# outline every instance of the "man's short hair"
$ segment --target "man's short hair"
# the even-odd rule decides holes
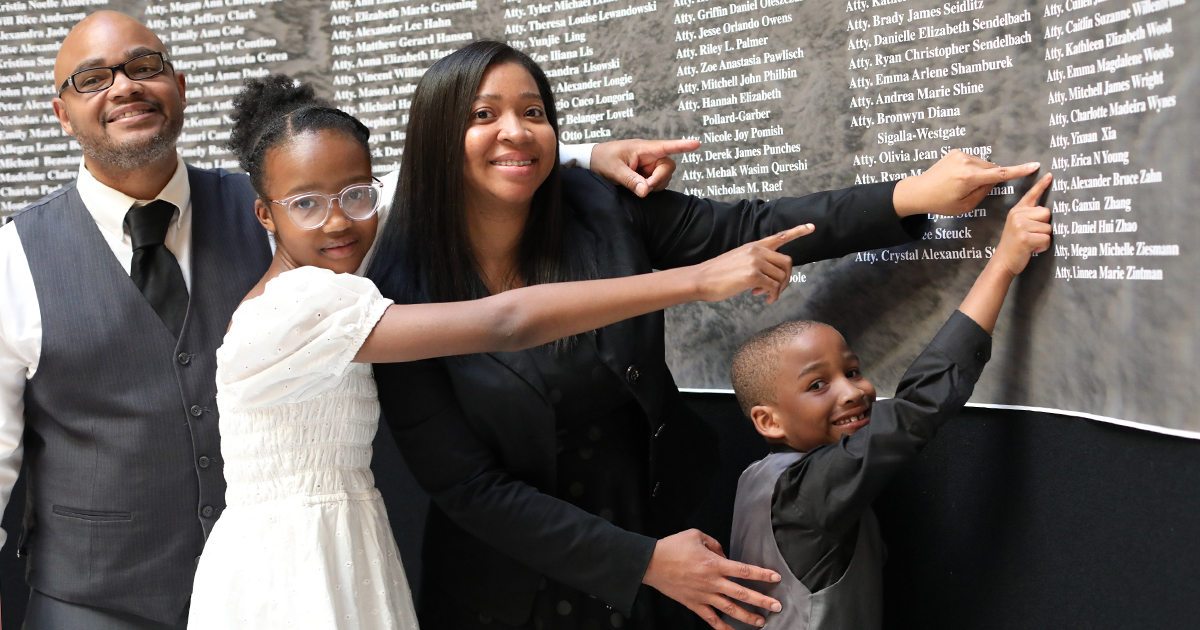
[[[736,396],[744,414],[749,417],[753,406],[776,402],[776,380],[780,367],[780,359],[786,345],[815,326],[822,326],[826,324],[810,320],[795,320],[781,323],[756,333],[741,345],[734,355],[731,368],[731,377]]]

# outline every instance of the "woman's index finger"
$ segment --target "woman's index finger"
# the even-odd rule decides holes
[[[1012,166],[1000,166],[976,157],[979,163],[973,173],[972,180],[975,186],[993,185],[1006,181],[1027,176],[1037,171],[1040,167],[1040,163],[1034,162]]]
[[[699,148],[701,144],[698,140],[684,139],[678,139],[674,140],[667,140],[661,141],[660,147],[665,155],[670,155],[674,154],[692,152]]]
[[[776,250],[781,246],[802,236],[810,234],[815,231],[815,226],[810,223],[806,224],[801,224],[758,241],[757,244],[772,250]]]

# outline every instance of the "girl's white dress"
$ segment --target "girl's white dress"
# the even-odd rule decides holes
[[[233,315],[232,324],[217,355],[217,390],[227,507],[215,525],[199,561],[190,610],[189,629],[222,629],[331,628],[361,630],[418,628],[410,592],[382,500],[369,467],[380,410],[370,365],[351,361],[391,301],[383,298],[368,279],[305,266],[280,275],[267,284],[264,294],[242,304]]]

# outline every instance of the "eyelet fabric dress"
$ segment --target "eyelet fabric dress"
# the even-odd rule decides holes
[[[262,295],[241,304],[217,354],[217,393],[227,506],[211,533],[197,567],[188,628],[230,629],[335,628],[343,630],[417,629],[417,621],[399,553],[369,466],[380,410],[370,364],[351,362],[392,300],[384,299],[368,279],[306,266],[271,279]]]

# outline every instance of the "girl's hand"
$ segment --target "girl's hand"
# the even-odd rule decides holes
[[[1015,276],[1023,271],[1029,262],[1032,253],[1046,251],[1050,245],[1052,229],[1051,222],[1051,212],[1048,208],[1036,205],[1038,201],[1052,180],[1052,173],[1046,173],[1009,212],[1001,239],[993,255],[993,259],[1004,266],[1007,271]]]
[[[1033,162],[1017,166],[1002,167],[955,149],[948,153],[931,167],[920,175],[904,178],[897,183],[893,195],[893,201],[897,214],[902,217],[923,213],[955,216],[974,210],[995,185],[1001,182],[1030,175],[1040,169],[1040,163]]]
[[[812,233],[815,228],[813,224],[803,224],[758,241],[747,244],[693,267],[697,275],[697,292],[701,300],[709,302],[721,301],[751,289],[754,295],[767,295],[766,304],[773,304],[789,284],[792,268],[792,257],[776,251],[780,246],[802,236]]]
[[[791,258],[775,251],[778,247],[815,229],[808,223],[742,247],[700,264],[625,277],[578,282],[550,283],[520,288],[472,301],[390,306],[356,355],[355,361],[370,363],[397,362],[452,355],[524,349],[687,302],[700,300],[719,301],[750,289],[767,296],[770,304],[788,284],[792,266]]]

